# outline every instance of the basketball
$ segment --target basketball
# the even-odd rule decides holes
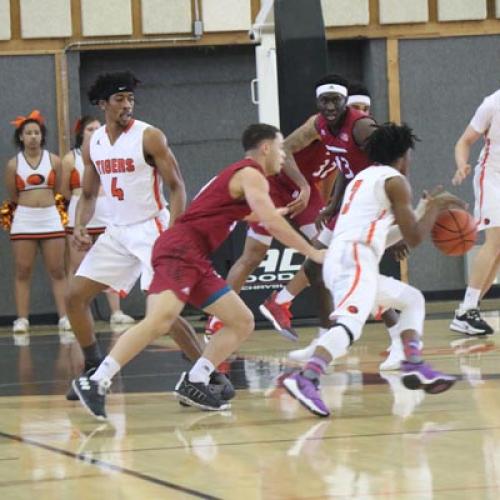
[[[442,211],[437,218],[432,230],[432,240],[435,246],[444,254],[450,256],[461,256],[470,250],[475,244],[477,233],[477,227],[473,216],[466,211],[461,209],[448,209]]]

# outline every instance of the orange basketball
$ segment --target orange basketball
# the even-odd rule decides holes
[[[461,209],[448,209],[442,211],[437,218],[431,233],[433,243],[440,251],[449,256],[461,256],[470,250],[475,244],[477,233],[477,226],[473,216],[466,211]]]

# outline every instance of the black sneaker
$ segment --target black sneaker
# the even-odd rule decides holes
[[[223,374],[217,371],[213,371],[210,377],[210,384],[217,386],[221,386],[221,390],[220,395],[223,400],[228,401],[234,398],[236,393],[234,388],[232,384],[228,378]]]
[[[78,395],[76,393],[73,388],[72,384],[70,384],[70,388],[68,390],[66,394],[66,399],[69,401],[78,401],[79,399]],[[96,371],[97,367],[93,367],[83,372],[82,375],[83,376],[90,378],[91,375]]]
[[[82,404],[90,413],[92,415],[99,420],[106,420],[107,416],[105,410],[105,397],[111,384],[111,381],[105,379],[98,382],[91,379],[84,375],[72,381],[72,386],[79,399]]]
[[[210,377],[210,384],[220,387],[220,395],[222,400],[228,401],[234,398],[236,393],[232,384],[228,378],[223,374],[217,371],[213,371]],[[190,405],[179,399],[180,406],[190,406]]]
[[[455,316],[449,327],[451,330],[471,336],[491,334],[494,332],[490,325],[486,321],[481,318],[479,309],[477,308],[466,310],[461,316],[458,309],[455,312]]]
[[[189,381],[187,372],[183,372],[175,388],[176,395],[180,402],[184,403],[189,406],[197,407],[203,410],[214,411],[226,410],[230,409],[231,405],[221,397],[222,390],[221,386],[210,384],[206,385],[202,383],[194,383]]]

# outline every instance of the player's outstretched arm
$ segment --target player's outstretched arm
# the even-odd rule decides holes
[[[285,245],[294,248],[307,257],[319,263],[323,262],[324,256],[324,251],[318,250],[312,246],[297,232],[292,227],[280,214],[274,205],[269,195],[269,186],[267,181],[264,176],[253,168],[245,168],[236,173],[230,183],[230,191],[234,193],[239,191],[245,198],[252,211],[261,223],[263,223],[270,233]]]
[[[294,159],[293,154],[303,149],[308,146],[315,140],[320,138],[315,125],[317,115],[313,115],[303,124],[286,137],[284,141],[284,148],[286,156],[283,168],[283,172],[301,189],[298,197],[288,205],[290,212],[289,214],[292,218],[306,208],[309,201],[310,193],[310,187],[307,181],[300,171]]]
[[[316,226],[319,231],[325,223],[335,214],[340,210],[342,204],[343,198],[348,182],[345,176],[339,171],[338,175],[336,177],[331,196],[328,202],[325,207],[321,210],[316,220]]]
[[[185,185],[176,159],[171,149],[169,148],[167,139],[164,133],[157,128],[151,127],[144,132],[143,146],[146,160],[157,168],[168,188],[169,192],[170,226],[184,212],[186,205],[186,194]]]
[[[447,192],[443,192],[429,197],[424,215],[418,221],[412,206],[412,198],[410,185],[405,177],[397,176],[388,179],[385,184],[385,189],[390,201],[396,222],[399,227],[406,242],[412,247],[418,246],[430,232],[440,211],[451,206],[461,207],[463,208],[467,205],[461,200],[455,196]]]
[[[465,130],[455,145],[455,161],[457,169],[452,180],[453,185],[460,185],[470,173],[472,169],[469,163],[470,150],[473,144],[478,141],[481,136],[482,135],[469,125]]]

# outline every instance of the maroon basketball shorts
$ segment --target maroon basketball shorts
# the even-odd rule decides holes
[[[208,256],[209,252],[199,235],[184,225],[179,224],[164,232],[157,240],[153,248],[152,259],[154,274],[148,293],[157,294],[170,289],[181,301],[189,303],[201,309],[206,308],[231,290],[226,282],[214,269]]]

